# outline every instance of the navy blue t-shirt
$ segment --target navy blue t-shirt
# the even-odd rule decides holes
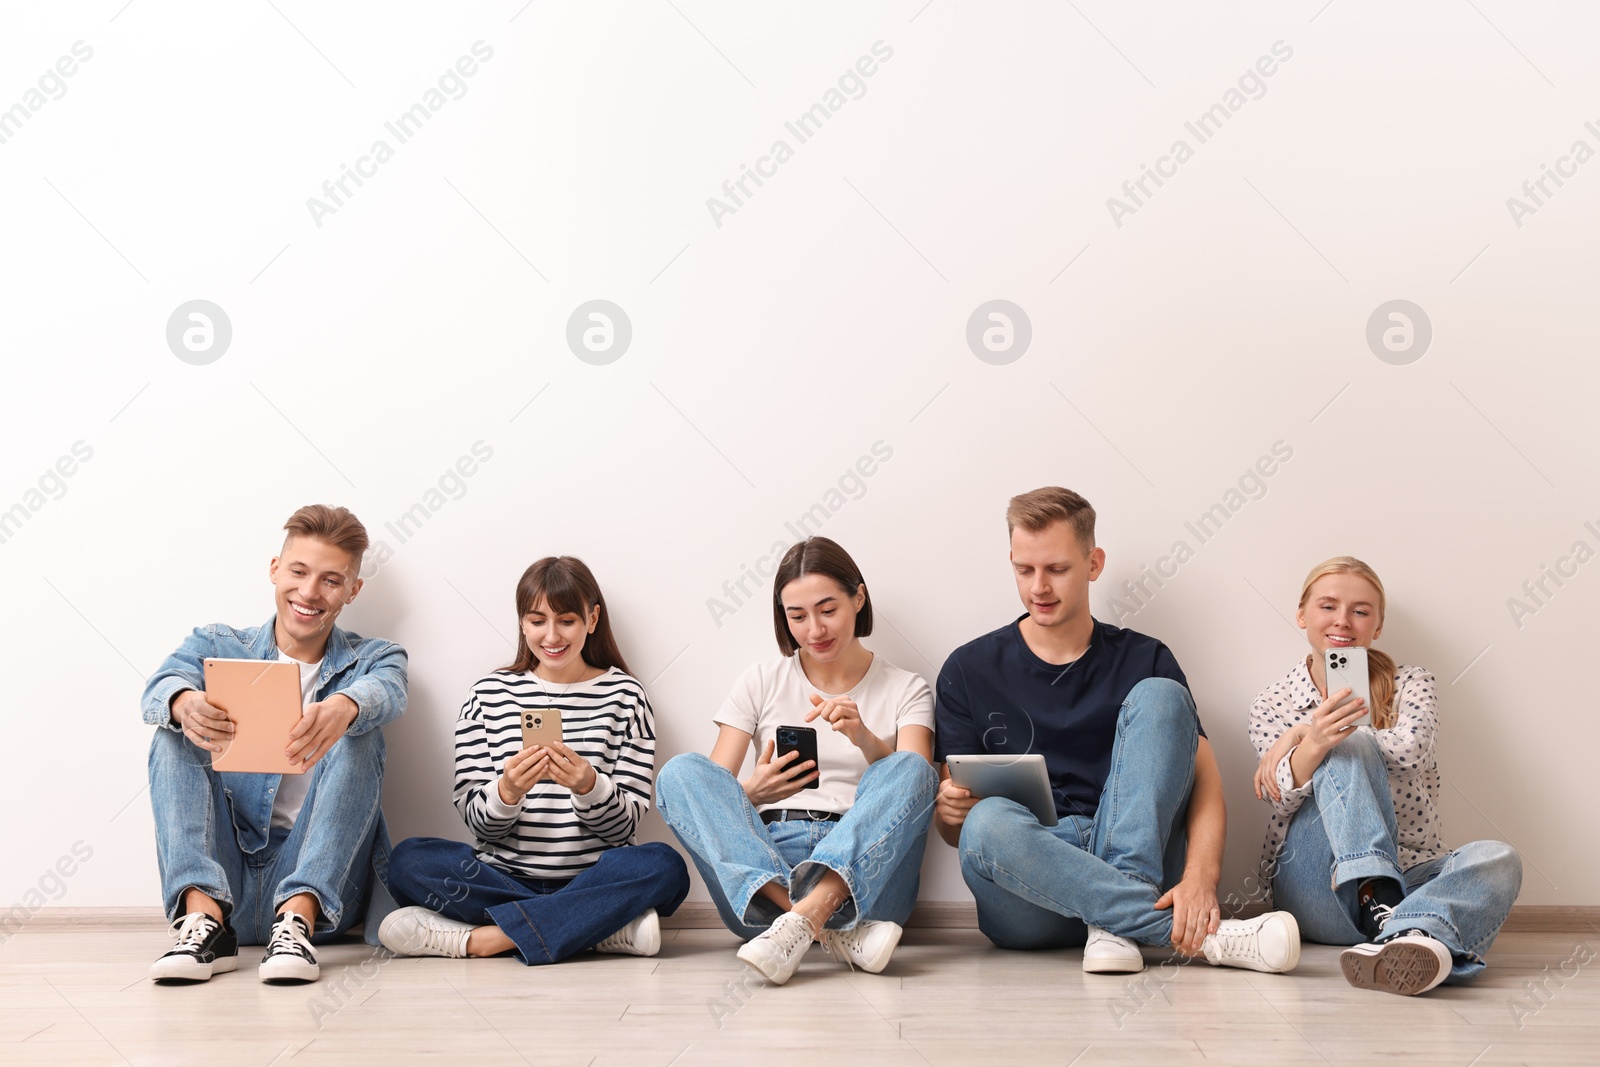
[[[1155,676],[1188,684],[1171,650],[1154,638],[1095,620],[1089,647],[1079,659],[1065,666],[1045,662],[1028,647],[1018,625],[1026,615],[956,649],[947,659],[937,679],[935,761],[944,762],[949,754],[1004,753],[1044,755],[1058,815],[1094,816],[1109,772],[1120,707],[1136,683]]]

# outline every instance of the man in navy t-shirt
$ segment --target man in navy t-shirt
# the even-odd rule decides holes
[[[1144,967],[1137,943],[1172,947],[1215,964],[1272,972],[1291,970],[1299,960],[1299,929],[1288,912],[1271,912],[1250,920],[1222,920],[1216,894],[1225,837],[1225,810],[1218,766],[1177,661],[1167,646],[1150,637],[1094,620],[1089,611],[1089,585],[1104,568],[1105,553],[1094,544],[1094,510],[1082,496],[1051,486],[1012,498],[1007,513],[1014,573],[1027,615],[953,651],[940,673],[936,693],[936,753],[942,779],[933,826],[960,851],[963,876],[976,897],[980,929],[1000,947],[1027,949],[1084,945],[1084,971],[1128,974]],[[1025,806],[1003,798],[978,799],[949,780],[949,754],[1043,754],[1060,824],[1045,828]]]

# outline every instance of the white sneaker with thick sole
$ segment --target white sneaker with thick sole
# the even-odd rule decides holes
[[[467,942],[474,925],[454,920],[419,905],[396,909],[383,919],[378,932],[379,942],[397,956],[463,958],[467,957]]]
[[[1203,943],[1202,950],[1207,961],[1214,966],[1227,966],[1267,973],[1283,973],[1293,970],[1299,962],[1301,945],[1298,924],[1293,915],[1285,911],[1272,911],[1248,920],[1222,920],[1218,932],[1207,936]]]
[[[320,971],[315,950],[310,941],[311,931],[302,917],[292,912],[284,912],[277,917],[271,932],[266,953],[259,967],[259,978],[265,982],[314,982],[320,977]]]
[[[888,921],[862,921],[852,930],[823,930],[818,939],[831,957],[852,967],[876,974],[886,967],[903,934],[903,927]]]
[[[786,912],[771,924],[767,930],[741,947],[737,952],[737,957],[755,969],[774,985],[782,985],[790,979],[815,939],[813,926],[807,918],[794,912]]]
[[[626,954],[647,957],[656,955],[659,951],[661,943],[660,920],[654,908],[645,911],[621,929],[594,946],[596,952]]]
[[[1341,968],[1349,985],[1405,996],[1417,995],[1435,988],[1451,973],[1453,962],[1449,949],[1438,940],[1416,931],[1378,944],[1360,944],[1344,950],[1340,956]]]
[[[1083,957],[1082,968],[1085,973],[1137,973],[1144,969],[1144,961],[1138,946],[1130,940],[1113,934],[1101,928],[1089,926]]]

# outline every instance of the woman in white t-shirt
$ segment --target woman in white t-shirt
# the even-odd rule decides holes
[[[670,760],[657,775],[658,810],[693,857],[727,927],[748,940],[737,954],[776,985],[787,981],[814,940],[821,942],[832,957],[876,974],[886,966],[915,902],[924,844],[938,782],[932,766],[933,698],[927,682],[871,653],[858,640],[872,632],[871,599],[858,567],[842,547],[825,537],[812,537],[789,548],[774,578],[774,624],[781,657],[753,665],[741,676],[714,719],[721,730],[709,758],[690,752]],[[778,730],[792,726],[816,730],[817,762],[801,759],[798,750],[775,756]],[[736,778],[753,743],[757,760],[748,777]]]

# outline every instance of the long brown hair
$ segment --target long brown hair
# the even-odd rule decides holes
[[[782,600],[782,590],[787,584],[807,575],[818,574],[828,577],[841,587],[847,597],[853,598],[858,588],[864,592],[864,602],[855,619],[853,635],[858,638],[871,635],[873,627],[872,602],[859,568],[847,552],[835,542],[825,537],[813,536],[791,546],[785,554],[775,574],[773,588],[773,607],[775,632],[779,649],[785,657],[795,655],[800,646],[790,629]]]
[[[1369,684],[1373,703],[1371,718],[1374,729],[1387,729],[1393,727],[1397,717],[1394,705],[1396,664],[1391,656],[1375,648],[1368,648]],[[1331,574],[1348,573],[1368,581],[1378,592],[1378,622],[1381,629],[1386,609],[1385,591],[1381,581],[1375,571],[1365,562],[1350,556],[1338,556],[1324,561],[1313,568],[1304,581],[1298,607],[1303,610],[1308,602],[1312,586],[1318,579]]]
[[[524,635],[521,624],[523,617],[532,612],[541,599],[545,600],[551,612],[557,614],[575,613],[586,618],[595,605],[599,607],[599,617],[594,632],[588,635],[581,651],[582,660],[591,666],[602,669],[614,667],[625,673],[630,673],[617,645],[609,621],[609,613],[596,579],[586,564],[575,556],[554,556],[541,559],[528,567],[519,580],[516,591],[517,649],[515,660],[506,670],[520,674],[533,670],[539,661]]]

